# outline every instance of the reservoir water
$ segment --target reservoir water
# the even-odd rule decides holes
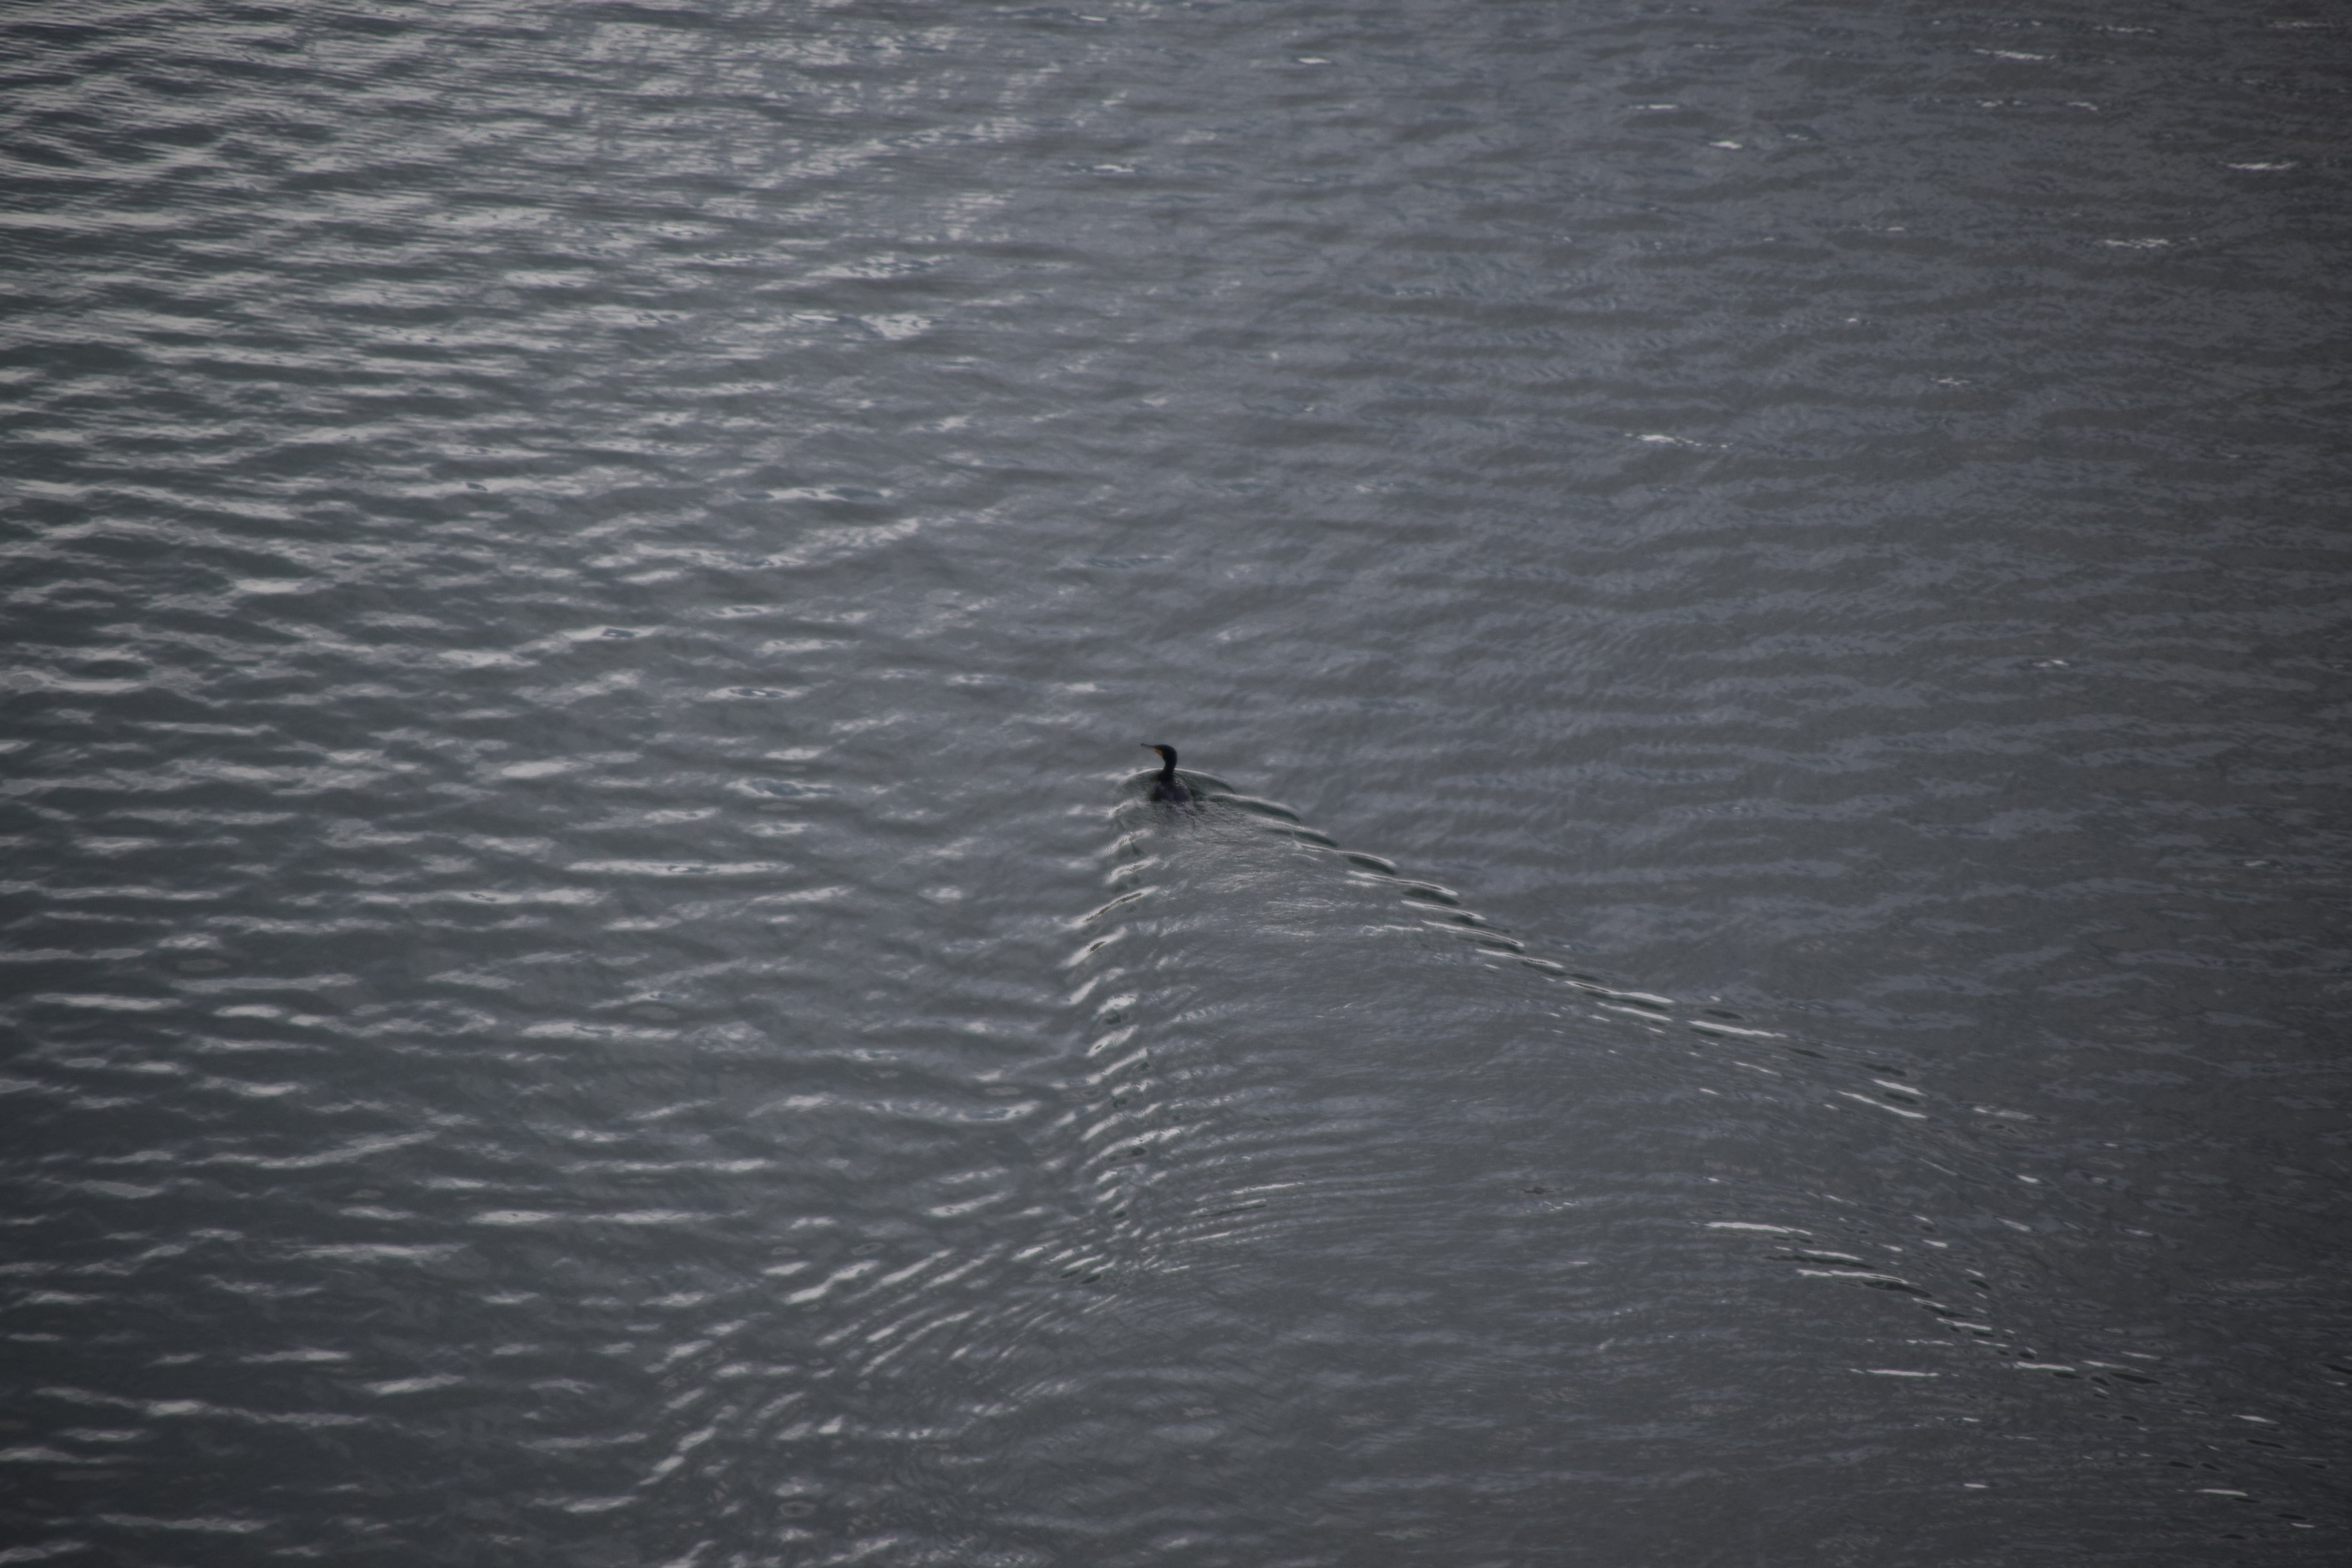
[[[2336,1563],[2347,1550],[2352,844],[2350,26],[2321,5],[1559,0],[152,4],[58,0],[0,16],[0,1563],[1280,1568]],[[1146,742],[1179,747],[1198,808],[1145,799]]]

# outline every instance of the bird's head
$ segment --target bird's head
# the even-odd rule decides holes
[[[1177,763],[1177,752],[1173,747],[1154,743],[1145,743],[1144,748],[1152,751],[1160,755],[1166,765],[1172,768]]]

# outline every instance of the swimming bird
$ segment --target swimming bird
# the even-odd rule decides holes
[[[1182,805],[1192,805],[1195,798],[1191,789],[1177,774],[1177,752],[1175,748],[1162,744],[1145,743],[1145,748],[1153,751],[1162,758],[1163,764],[1153,783],[1150,793],[1150,799]]]

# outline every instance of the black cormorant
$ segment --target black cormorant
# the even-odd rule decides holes
[[[1150,793],[1150,799],[1181,805],[1193,804],[1194,796],[1188,785],[1177,775],[1177,752],[1173,747],[1147,742],[1145,748],[1155,752],[1162,758],[1163,765],[1154,780]]]

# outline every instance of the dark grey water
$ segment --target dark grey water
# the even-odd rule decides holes
[[[2346,521],[2352,30],[2314,5],[1311,4],[54,5],[0,21],[6,478],[3,1563],[724,1565],[2203,1564],[2340,1563],[2346,1525],[2352,559]],[[1145,740],[1177,743],[1211,798],[1174,814],[1136,797]]]

